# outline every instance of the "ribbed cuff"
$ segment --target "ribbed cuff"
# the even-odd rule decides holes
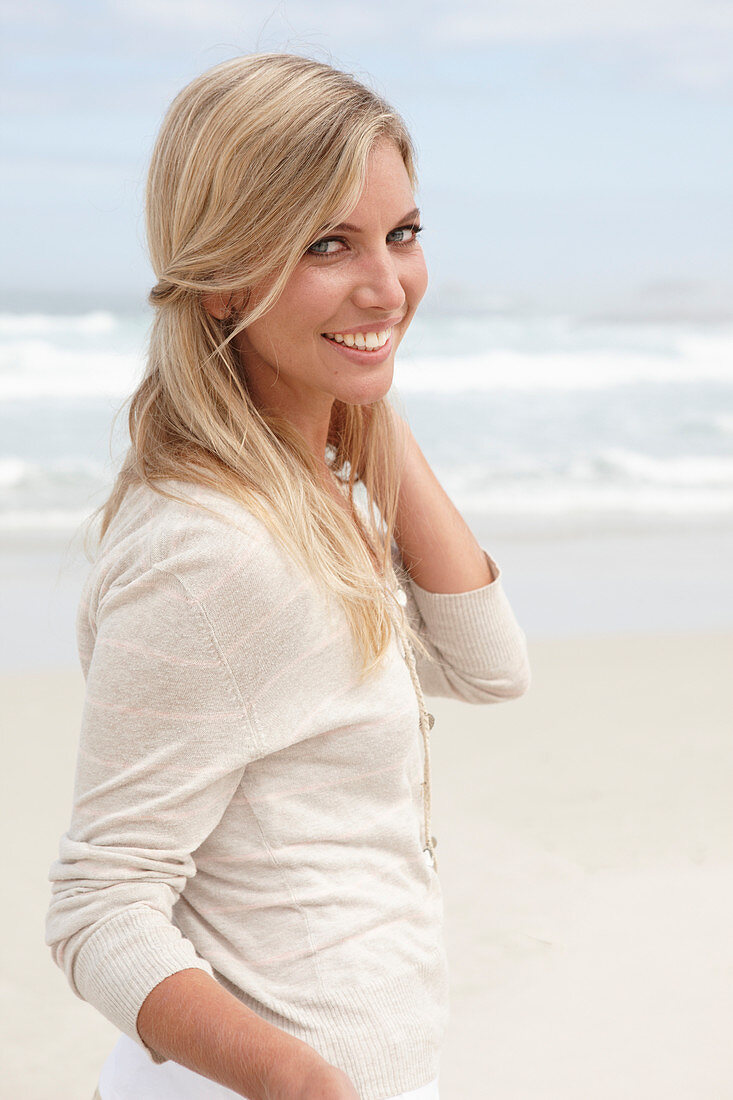
[[[412,580],[408,580],[429,638],[450,664],[470,674],[479,676],[488,669],[510,665],[526,652],[525,636],[518,624],[503,588],[500,568],[484,549],[485,558],[494,575],[494,580],[485,586],[462,593],[433,593],[422,588]]]
[[[119,1029],[143,1047],[155,1063],[166,1061],[145,1045],[137,1031],[137,1016],[147,995],[165,978],[184,969],[199,968],[213,977],[213,967],[196,953],[195,948],[163,914],[145,905],[125,909],[108,920],[94,932],[79,951],[74,969],[74,981],[82,998],[96,1008]]]

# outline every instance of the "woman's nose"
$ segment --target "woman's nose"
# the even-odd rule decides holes
[[[360,265],[355,287],[351,296],[354,305],[361,309],[379,309],[393,313],[403,309],[406,299],[406,295],[394,257],[388,253],[370,256]]]

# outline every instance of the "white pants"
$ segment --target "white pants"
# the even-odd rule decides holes
[[[102,1067],[98,1088],[100,1100],[241,1100],[240,1095],[172,1061],[154,1064],[141,1046],[125,1035],[121,1035],[116,1045]],[[395,1097],[390,1100],[439,1100],[438,1079],[428,1084]]]

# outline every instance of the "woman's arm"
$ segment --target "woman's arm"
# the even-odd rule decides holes
[[[170,1059],[253,1100],[358,1100],[358,1095],[345,1073],[328,1063],[307,1044],[265,1021],[249,1009],[202,970],[188,969],[172,975],[157,985],[146,998],[139,1012],[137,1023],[138,1032],[147,1046],[165,1059]]]
[[[404,584],[408,618],[422,640],[432,659],[415,652],[420,680],[425,694],[451,697],[478,704],[498,702],[520,696],[528,689],[530,678],[526,641],[503,589],[499,567],[482,548],[436,478],[406,422],[393,410],[395,424],[404,454],[393,547],[395,567]]]
[[[396,518],[395,537],[404,564],[414,582],[427,591],[437,593],[460,593],[480,588],[496,579],[483,550],[435,476],[405,420],[395,413],[394,418],[404,446],[405,456]]]

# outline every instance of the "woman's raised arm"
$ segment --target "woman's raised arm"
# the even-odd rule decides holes
[[[428,660],[418,652],[416,657],[420,681],[426,694],[452,697],[476,704],[493,703],[522,696],[529,686],[530,672],[526,638],[515,617],[502,585],[500,568],[483,549],[437,479],[405,421],[394,412],[395,420],[405,450],[393,547],[394,564],[404,583],[408,617],[434,659]]]
[[[404,446],[404,460],[395,529],[395,537],[404,565],[413,581],[429,592],[455,594],[477,589],[491,583],[495,578],[483,550],[463,518],[437,479],[405,420],[395,413],[394,418]]]

